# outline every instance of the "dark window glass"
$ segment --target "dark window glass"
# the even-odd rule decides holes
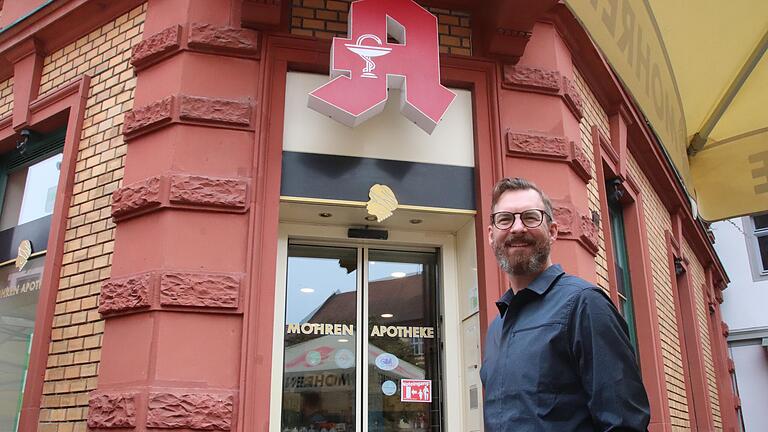
[[[768,235],[764,235],[757,238],[758,244],[762,265],[762,271],[768,271]]]
[[[762,214],[764,215],[753,216],[754,225],[756,230],[767,229],[768,229],[768,214]]]
[[[612,237],[612,243],[614,251],[614,258],[617,282],[617,289],[620,299],[619,310],[628,324],[630,339],[637,354],[637,341],[636,330],[632,297],[631,276],[629,265],[628,250],[627,251],[623,213],[623,208],[617,203],[611,203],[609,206],[609,217],[611,225]]]

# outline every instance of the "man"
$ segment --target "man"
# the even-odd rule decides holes
[[[485,391],[484,415],[486,432],[512,431],[517,432],[646,431],[649,421],[649,405],[629,339],[625,322],[602,290],[579,278],[565,273],[560,266],[551,264],[550,249],[558,233],[550,201],[534,184],[519,178],[504,178],[494,187],[492,202],[492,219],[488,229],[488,239],[501,268],[509,275],[510,288],[497,303],[500,313],[488,330],[481,375]]]

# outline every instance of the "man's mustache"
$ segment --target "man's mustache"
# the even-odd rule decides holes
[[[532,236],[528,235],[524,235],[512,238],[508,238],[504,241],[503,246],[506,247],[510,247],[514,245],[524,244],[527,245],[533,245],[537,242]]]

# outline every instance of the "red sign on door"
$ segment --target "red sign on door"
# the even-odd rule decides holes
[[[438,32],[437,18],[412,0],[358,0],[350,5],[348,38],[334,38],[331,50],[330,74],[333,79],[309,94],[308,106],[352,128],[384,110],[388,95],[388,88],[401,88],[400,112],[428,133],[432,132],[455,98],[455,94],[440,84]],[[387,41],[390,35],[397,43]]]
[[[431,380],[402,379],[400,382],[401,384],[401,402],[415,402],[432,403],[432,397]]]

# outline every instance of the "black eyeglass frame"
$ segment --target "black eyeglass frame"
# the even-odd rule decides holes
[[[515,223],[518,217],[520,218],[522,224],[527,228],[537,228],[542,225],[545,215],[551,222],[553,218],[547,211],[540,209],[528,209],[521,212],[512,212],[502,211],[493,213],[490,215],[491,219],[491,224],[496,228],[500,230],[509,230]],[[523,214],[530,211],[536,211],[540,213],[541,217],[540,221],[536,225],[532,226],[527,225],[525,221],[522,217],[522,213]],[[496,224],[495,217],[499,214],[507,214],[512,215],[512,222],[509,226],[505,228],[500,227]]]

